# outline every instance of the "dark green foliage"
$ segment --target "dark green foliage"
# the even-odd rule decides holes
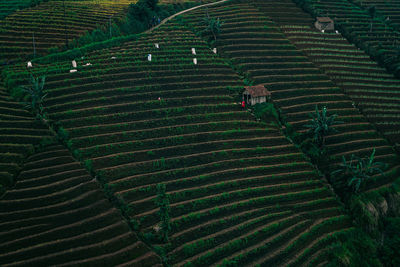
[[[87,169],[89,173],[93,174],[93,167],[92,160],[90,159],[88,159],[84,161],[84,165],[86,169]]]
[[[67,141],[69,136],[68,132],[62,127],[59,127],[57,133],[59,140],[63,141]]]
[[[350,188],[353,193],[359,193],[361,189],[365,186],[366,182],[371,179],[372,176],[379,173],[383,175],[383,171],[386,167],[385,163],[378,162],[374,162],[375,148],[370,157],[361,158],[352,154],[351,158],[347,161],[345,157],[343,157],[343,162],[339,165],[339,169],[331,173],[331,176],[335,179],[341,178],[346,180],[346,185]],[[338,177],[335,176],[338,175]]]
[[[377,253],[376,249],[377,245],[375,241],[362,231],[358,229],[348,234],[342,242],[337,242],[332,244],[328,250],[328,263],[326,266],[334,267],[339,266],[381,266],[381,265],[377,257]]]
[[[316,144],[321,148],[325,145],[325,142],[326,136],[332,133],[337,132],[336,129],[331,126],[336,125],[343,122],[335,121],[335,120],[338,115],[336,114],[329,116],[328,116],[327,112],[327,108],[325,107],[322,108],[321,113],[319,110],[317,105],[316,104],[315,111],[315,112],[310,114],[311,119],[310,124],[306,125],[305,126],[305,127],[310,128],[309,133],[313,135],[313,138]]]
[[[212,34],[213,38],[215,43],[219,35],[221,31],[221,27],[223,26],[223,22],[221,22],[219,18],[213,18],[211,17],[207,14],[203,19],[203,23],[205,26],[205,28],[202,33],[205,34]]]
[[[168,239],[168,235],[171,230],[170,217],[169,213],[170,209],[169,202],[169,198],[167,194],[166,193],[166,188],[165,184],[158,184],[157,187],[157,193],[156,204],[159,208],[160,209],[158,213],[160,217],[161,225],[160,234],[161,232],[161,237],[164,242],[168,242],[169,238]]]
[[[280,117],[278,111],[277,111],[272,103],[259,103],[255,105],[253,109],[255,117],[260,120],[266,122],[271,121],[271,119],[275,120],[275,121],[278,125],[282,124],[280,122]]]
[[[13,177],[10,173],[6,172],[2,172],[1,174],[0,172],[0,185],[6,187],[8,187],[12,185],[13,181]],[[1,195],[1,191],[0,193]]]
[[[381,259],[385,266],[400,266],[400,217],[395,217],[393,218],[388,218],[386,228],[384,234],[383,244],[379,252],[381,255]]]
[[[330,157],[328,151],[326,147],[320,147],[316,145],[312,138],[307,138],[302,142],[300,143],[300,147],[303,152],[310,158],[312,163],[317,165],[321,167],[328,166],[330,162]]]
[[[38,114],[43,115],[44,111],[43,102],[47,94],[44,93],[45,77],[45,76],[35,78],[32,74],[31,76],[31,85],[28,87],[23,87],[22,91],[26,94],[29,102],[26,103],[26,106],[36,114]]]

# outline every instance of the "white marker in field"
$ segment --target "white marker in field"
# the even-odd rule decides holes
[[[27,68],[32,68],[32,62],[30,61],[28,62],[27,63]]]
[[[195,48],[191,48],[192,54],[195,55],[196,55],[196,51]]]
[[[193,62],[196,66],[197,64],[197,58],[193,58]]]
[[[150,54],[149,53],[147,57],[148,61],[151,61],[152,59],[152,55]]]
[[[337,33],[335,34],[339,34],[338,30],[334,31]]]
[[[92,64],[91,63],[87,63],[83,66],[91,66]]]
[[[213,50],[212,50],[214,54],[217,54],[217,48],[213,48]]]
[[[114,56],[112,57],[110,58],[112,59],[116,59],[116,57]]]
[[[70,73],[74,73],[78,71],[76,69],[72,69],[71,68]]]
[[[321,30],[322,33],[326,32],[324,31],[326,30]]]
[[[74,59],[72,62],[72,66],[73,68],[77,68],[77,63]]]
[[[158,50],[159,48],[159,44],[157,43],[155,43],[155,46]]]

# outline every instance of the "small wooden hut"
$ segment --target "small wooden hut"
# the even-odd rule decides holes
[[[265,87],[264,85],[258,85],[256,86],[246,86],[244,91],[243,94],[243,101],[244,101],[249,105],[254,105],[258,103],[263,103],[267,101],[270,98],[271,94]]]
[[[328,17],[317,17],[317,19],[315,23],[315,26],[318,30],[323,31],[321,30],[328,31],[333,31],[334,29],[334,24],[333,20]]]

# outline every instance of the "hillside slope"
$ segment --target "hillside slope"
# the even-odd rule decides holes
[[[130,0],[120,0],[116,1],[104,0],[97,1],[93,0],[87,0],[77,1],[69,0],[65,1],[65,17],[63,1],[56,0],[43,3],[34,7],[18,11],[0,21],[0,55],[1,61],[12,62],[23,59],[34,54],[33,37],[35,41],[36,56],[47,54],[49,48],[54,47],[63,46],[66,42],[83,35],[86,31],[90,31],[108,22],[110,16],[119,16],[123,10],[127,8],[132,1]]]
[[[305,52],[307,56],[333,80],[353,100],[355,104],[370,121],[375,124],[380,131],[395,145],[400,149],[400,124],[399,120],[400,108],[399,100],[400,92],[400,81],[391,74],[387,73],[386,69],[382,68],[363,51],[351,44],[339,34],[333,33],[323,33],[316,30],[312,23],[314,20],[305,13],[291,1],[280,1],[278,5],[275,1],[257,1],[259,8],[267,15],[277,22],[281,29],[293,44],[298,48]],[[293,18],[297,18],[297,22],[285,23],[279,22],[284,18]],[[275,8],[271,9],[272,4]]]
[[[285,138],[274,125],[257,122],[228,92],[237,93],[243,83],[235,72],[202,41],[184,27],[174,22],[169,22],[141,39],[112,48],[91,53],[78,60],[78,73],[68,73],[70,62],[59,62],[55,65],[40,66],[36,63],[33,71],[38,75],[47,72],[47,96],[45,106],[51,120],[60,124],[69,134],[68,142],[76,155],[97,175],[124,205],[128,215],[137,223],[139,231],[164,249],[170,263],[177,266],[188,265],[213,265],[238,262],[243,266],[261,263],[279,265],[307,263],[311,261],[322,262],[327,259],[328,245],[355,229],[333,194],[319,178],[313,167],[298,149]],[[171,228],[168,245],[157,240],[160,218],[156,204],[157,184],[165,184],[170,203]],[[197,66],[192,62],[197,58]],[[194,47],[196,55],[191,53]],[[152,59],[148,61],[149,52]]]
[[[4,88],[0,86],[0,176],[1,180],[0,184],[7,187],[13,184],[14,177],[19,171],[23,162],[34,150],[34,146],[39,144],[42,140],[51,135],[50,132],[44,124],[34,118],[32,114],[25,109],[23,104],[16,102],[12,99]],[[3,192],[0,189],[0,196]]]
[[[118,210],[113,208],[98,185],[62,145],[52,145],[31,156],[27,161],[14,188],[7,191],[0,201],[0,237],[2,241],[0,245],[0,261],[2,266],[42,266],[46,265],[69,266],[92,266],[96,265],[105,266],[161,266],[159,257],[139,240],[131,231]]]
[[[384,187],[390,187],[397,178],[400,169],[398,158],[391,144],[378,133],[372,124],[367,121],[363,114],[353,105],[353,101],[338,88],[331,79],[309,60],[307,56],[295,47],[282,32],[277,24],[259,10],[257,4],[253,5],[243,1],[237,1],[230,4],[207,9],[211,17],[219,17],[224,23],[217,45],[225,57],[230,60],[255,84],[264,84],[271,93],[273,102],[280,110],[286,121],[298,132],[304,132],[308,130],[304,126],[309,120],[309,114],[315,110],[315,106],[326,106],[331,114],[337,113],[342,124],[335,126],[338,132],[327,137],[326,145],[332,158],[332,167],[342,161],[342,155],[348,158],[353,154],[363,156],[370,155],[373,149],[376,148],[376,159],[389,164],[386,175],[370,182],[367,186],[368,190],[380,189]],[[201,31],[204,27],[201,22],[205,14],[205,10],[199,10],[185,16],[185,21],[191,24],[197,31]]]

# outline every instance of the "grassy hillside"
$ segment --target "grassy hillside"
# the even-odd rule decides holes
[[[328,77],[288,40],[277,24],[263,14],[257,7],[247,4],[231,3],[233,4],[208,9],[211,16],[219,17],[224,23],[217,45],[227,59],[228,58],[256,84],[264,84],[272,94],[272,99],[274,103],[281,111],[286,121],[297,131],[301,133],[308,130],[304,126],[309,120],[309,114],[315,110],[315,105],[326,106],[331,113],[336,113],[344,123],[336,126],[338,133],[330,135],[327,139],[327,147],[332,159],[331,163],[339,163],[344,155],[348,157],[352,154],[369,155],[374,147],[377,152],[377,159],[390,164],[386,178],[374,181],[368,188],[379,188],[384,185],[391,186],[392,182],[398,178],[398,159],[391,145],[383,138],[379,134],[353,104],[352,100],[339,89]],[[202,30],[201,21],[204,16],[204,10],[199,10],[187,15],[185,19],[200,31]]]
[[[382,16],[385,21],[390,25],[397,29],[400,29],[400,4],[398,1],[394,0],[352,0],[350,1],[365,9],[374,8],[376,9],[378,16]]]
[[[0,21],[0,55],[1,61],[14,61],[23,59],[34,54],[33,43],[33,33],[35,37],[36,55],[42,55],[47,53],[49,48],[61,46],[65,45],[66,40],[72,40],[83,35],[86,31],[90,31],[96,28],[100,25],[108,23],[110,16],[121,16],[122,10],[127,8],[132,1],[130,0],[121,0],[115,1],[103,0],[99,1],[91,0],[76,1],[68,0],[64,2],[66,12],[64,18],[64,10],[63,1],[50,1],[31,8],[25,9],[8,16],[3,20]]]
[[[34,152],[34,146],[39,144],[42,140],[51,135],[51,134],[47,127],[39,121],[35,119],[31,113],[24,109],[24,105],[17,102],[12,99],[4,88],[0,86],[0,160],[0,196],[3,192],[4,188],[10,186],[14,183],[14,177],[20,170],[22,164],[27,156]]]
[[[159,257],[142,242],[131,231],[118,210],[111,205],[104,195],[96,181],[92,179],[84,168],[72,158],[68,150],[61,145],[52,145],[29,157],[22,171],[14,188],[8,191],[0,201],[1,232],[0,259],[2,266],[34,266],[47,265],[70,266],[91,266],[95,265],[114,266],[161,266]]]
[[[385,19],[372,10],[364,9],[350,1],[346,0],[337,0],[321,1],[313,0],[309,1],[299,0],[293,0],[314,16],[328,16],[335,20],[335,25],[346,38],[380,62],[384,66],[390,71],[396,74],[397,77],[400,77],[400,57],[398,43],[400,39],[400,33],[388,24]]]
[[[35,1],[33,0],[10,0],[6,1],[2,1],[0,4],[0,19],[2,19],[8,15],[11,14],[16,11],[19,10],[33,6]],[[37,1],[35,2],[41,2],[39,1],[41,0]]]
[[[136,222],[138,231],[148,240],[161,247],[171,265],[206,265],[234,263],[248,264],[265,263],[283,264],[283,260],[294,264],[327,260],[327,245],[353,230],[351,223],[332,193],[318,177],[311,164],[278,130],[276,126],[258,122],[229,95],[229,91],[236,93],[243,83],[230,67],[189,31],[178,24],[171,22],[135,42],[127,43],[119,47],[94,52],[79,61],[78,73],[68,74],[70,62],[59,63],[52,73],[52,66],[47,66],[47,97],[45,105],[50,118],[68,132],[68,143],[75,152],[115,195],[130,218]],[[160,183],[165,184],[170,203],[171,229],[167,245],[157,239],[160,223],[159,209],[156,204],[157,187]],[[152,53],[152,62],[147,61],[148,53]],[[34,71],[39,74],[43,69],[37,67]],[[196,48],[196,55],[192,55],[191,48]],[[192,64],[195,56],[199,64]],[[81,66],[90,62],[92,66]]]
[[[388,73],[385,69],[381,67],[364,52],[343,38],[341,34],[333,33],[322,33],[315,28],[310,21],[311,18],[291,1],[281,1],[278,6],[274,1],[267,1],[259,2],[260,9],[267,15],[277,22],[281,29],[293,44],[300,49],[342,89],[343,89],[346,95],[350,96],[354,103],[361,111],[366,116],[368,120],[376,125],[379,131],[383,133],[395,146],[399,147],[400,143],[400,128],[399,117],[400,111],[399,100],[400,88],[399,79]],[[285,19],[296,18],[296,21],[280,22]],[[275,5],[273,10],[270,5]]]
[[[2,75],[11,92],[0,91],[0,146],[9,151],[2,154],[0,165],[8,169],[0,174],[9,178],[23,166],[16,183],[0,200],[1,231],[0,260],[5,266],[50,264],[54,265],[195,266],[313,266],[365,264],[380,265],[376,257],[390,258],[392,251],[383,251],[397,242],[391,235],[397,225],[397,219],[389,221],[386,217],[398,214],[400,162],[394,148],[398,135],[397,80],[339,34],[315,32],[312,27],[314,19],[290,1],[255,0],[247,1],[234,0],[224,4],[196,10],[170,21],[153,31],[116,39],[33,61],[33,68],[27,69],[25,63],[13,64]],[[18,94],[18,86],[27,84],[30,73],[35,77],[46,76],[44,108],[51,130],[57,132],[62,144],[45,145],[42,150],[34,152],[33,147],[51,132],[7,95]],[[316,161],[304,144],[309,116],[316,106],[326,106],[330,114],[338,114],[337,132],[327,136],[325,161]],[[365,179],[361,192],[352,191],[345,180],[329,174],[342,162],[342,157],[369,156],[374,149],[377,161],[387,164],[384,174]],[[269,107],[280,115],[266,114],[261,120],[240,104],[243,85],[264,84],[271,93],[272,103]],[[75,20],[77,33],[123,8],[107,2],[107,8],[99,10],[104,1],[96,1],[96,8],[78,8],[71,21]],[[204,33],[206,16],[220,19],[223,25],[215,43],[210,33]],[[340,7],[341,0],[331,0],[322,6],[339,14],[338,9],[353,6],[350,2]],[[56,19],[48,26],[57,29],[59,45],[63,43],[62,19]],[[14,58],[22,46],[3,48],[3,54]],[[17,39],[15,32],[7,32],[0,38]],[[70,72],[72,58],[77,62],[76,72]],[[24,31],[28,24],[21,24],[20,30]],[[354,15],[349,7],[346,16]],[[341,17],[342,26],[348,22]],[[367,21],[364,10],[360,14]]]

